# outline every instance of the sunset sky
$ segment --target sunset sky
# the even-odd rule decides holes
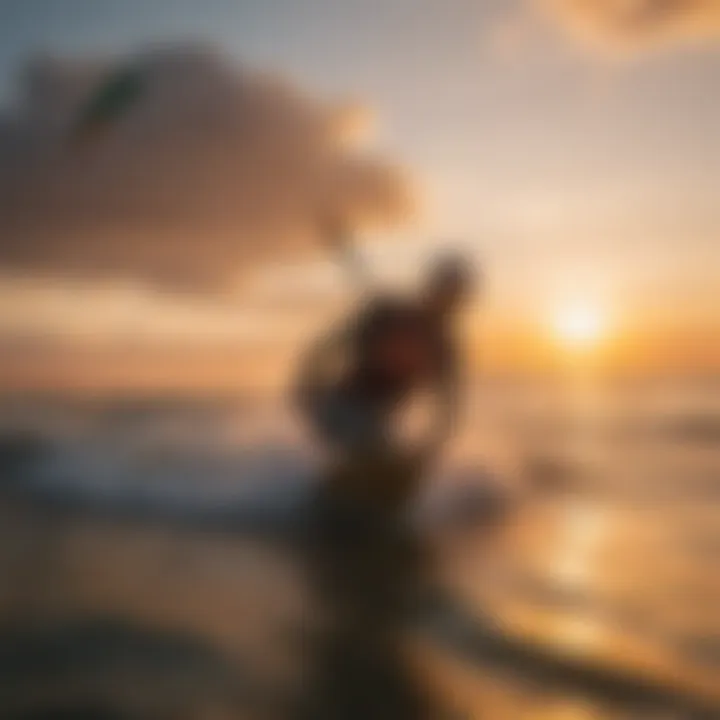
[[[489,279],[485,309],[471,314],[470,324],[490,371],[544,370],[557,353],[591,353],[617,371],[705,374],[719,371],[717,266],[720,259],[720,2],[714,0],[258,0],[0,0],[0,376],[3,387],[32,386],[195,384],[220,387],[283,365],[298,344],[348,301],[341,270],[319,251],[312,224],[318,208],[347,213],[358,225],[377,276],[392,278],[399,268],[416,270],[434,245],[457,244],[483,261]],[[89,152],[69,153],[63,139],[81,102],[109,69],[135,62],[149,75],[141,97]]]

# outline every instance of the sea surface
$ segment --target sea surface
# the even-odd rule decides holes
[[[302,532],[322,463],[280,398],[257,393],[240,396],[6,396],[0,414],[0,700],[3,718],[189,718],[330,717],[345,675],[355,678],[345,694],[387,696],[386,717],[420,717],[397,687],[426,688],[438,702],[436,717],[508,719],[720,718],[720,382],[668,380],[609,382],[580,377],[562,382],[484,381],[468,394],[466,426],[441,463],[429,473],[422,493],[408,515],[406,535],[423,547],[422,582],[413,586],[413,611],[384,612],[406,585],[411,559],[392,538],[361,557],[349,554],[308,562]],[[340,668],[373,636],[373,617],[402,674],[395,667],[374,675],[356,657],[344,676]]]

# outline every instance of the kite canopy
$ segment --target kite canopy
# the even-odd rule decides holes
[[[110,74],[93,92],[80,112],[73,130],[73,139],[81,142],[86,141],[107,129],[114,123],[124,116],[142,94],[145,84],[144,71],[136,65],[124,67]]]

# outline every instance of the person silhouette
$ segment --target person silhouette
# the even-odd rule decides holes
[[[355,477],[355,491],[367,500],[384,489],[370,486],[370,476],[402,475],[407,479],[418,476],[418,472],[398,473],[400,463],[407,462],[416,472],[440,452],[455,428],[462,394],[461,361],[454,324],[458,312],[475,286],[475,272],[465,258],[451,254],[434,259],[418,298],[382,295],[373,298],[346,323],[317,340],[302,359],[294,392],[297,408],[315,436],[340,465],[334,476],[352,485]],[[398,439],[398,417],[415,395],[428,390],[436,399],[430,430],[409,452]],[[391,504],[402,504],[412,493],[412,482],[405,487],[383,488],[394,495]],[[379,464],[388,471],[369,472]]]

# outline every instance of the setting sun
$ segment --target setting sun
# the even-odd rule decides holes
[[[597,344],[602,338],[605,328],[604,320],[599,310],[593,307],[584,305],[575,305],[564,308],[557,313],[554,319],[554,330],[557,337],[564,345],[574,348],[586,348]]]

